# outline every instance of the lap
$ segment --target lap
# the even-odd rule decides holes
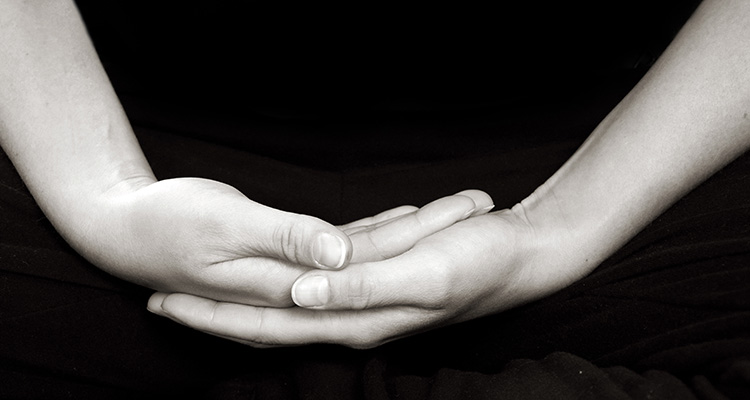
[[[709,376],[730,385],[741,384],[748,391],[750,383],[737,377],[740,369],[746,373],[750,351],[750,154],[746,154],[682,199],[646,228],[587,277],[548,298],[508,312],[407,339],[388,345],[387,359],[394,375],[443,377],[449,381],[478,383],[477,378],[458,371],[474,371],[486,374],[484,383],[494,388],[502,387],[498,377],[507,376],[508,363],[521,359],[541,360],[556,352],[576,355],[573,365],[584,360],[602,368],[626,367],[641,372],[649,370],[664,371],[688,384]],[[736,368],[733,380],[727,377],[731,368]]]
[[[1,331],[0,378],[16,384],[0,389],[12,397],[14,391],[68,391],[99,398],[103,393],[123,395],[213,393],[219,395],[236,389],[288,396],[314,390],[324,393],[360,391],[370,360],[385,360],[390,374],[431,374],[445,368],[498,374],[512,359],[541,359],[555,352],[566,352],[603,367],[622,365],[637,369],[662,369],[683,378],[727,357],[750,354],[750,291],[750,156],[744,156],[684,198],[586,278],[550,298],[502,314],[406,339],[366,352],[328,346],[260,351],[199,334],[146,313],[147,291],[108,276],[86,262],[64,243],[40,212],[5,156],[0,161],[0,219],[4,227],[0,243]],[[419,204],[472,186],[489,191],[499,207],[509,207],[544,181],[576,148],[576,141],[554,141],[541,146],[423,164],[371,167],[345,171],[319,171],[255,156],[246,152],[144,129],[138,135],[159,177],[202,176],[228,182],[261,203],[342,223],[406,203]]]

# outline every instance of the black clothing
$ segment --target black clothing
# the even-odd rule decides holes
[[[327,345],[258,350],[196,332],[147,313],[145,307],[150,291],[108,276],[76,254],[50,226],[3,153],[0,161],[0,397],[5,398],[321,398],[411,399],[478,398],[750,398],[750,154],[742,156],[678,202],[587,277],[548,298],[500,314],[433,331],[365,351]],[[512,206],[549,178],[636,81],[661,48],[653,42],[630,53],[619,47],[596,54],[574,49],[579,64],[561,69],[574,72],[574,83],[559,83],[559,74],[545,75],[544,57],[527,48],[502,63],[520,75],[503,75],[507,90],[487,99],[500,84],[482,70],[469,77],[478,83],[466,86],[451,78],[435,89],[432,75],[422,76],[423,66],[437,63],[438,47],[428,48],[428,58],[408,52],[412,45],[396,48],[408,59],[406,76],[394,68],[374,81],[342,78],[337,73],[371,76],[348,65],[326,75],[330,92],[304,74],[284,83],[289,74],[273,65],[245,71],[246,64],[234,66],[207,85],[194,71],[219,67],[219,57],[203,54],[237,49],[229,41],[212,50],[215,38],[196,33],[186,36],[202,46],[173,47],[157,38],[143,53],[134,44],[118,58],[113,42],[128,45],[136,34],[153,39],[155,26],[175,19],[193,27],[192,19],[168,18],[164,8],[145,14],[153,24],[109,31],[92,16],[107,14],[103,2],[78,2],[155,173],[160,179],[182,176],[206,177],[233,185],[255,201],[285,210],[314,215],[341,224],[402,204],[421,204],[469,187],[487,190],[499,208]],[[634,37],[643,38],[663,28],[667,37],[680,23],[659,24],[658,17],[651,25],[633,26]],[[199,13],[187,6],[181,13],[209,17],[223,10],[205,3]],[[227,36],[246,27],[231,24],[214,34]],[[278,84],[300,95],[289,99],[275,93]],[[133,17],[127,3],[121,3],[121,24]],[[620,18],[599,25],[620,33]],[[276,61],[287,63],[297,53],[290,51]],[[572,36],[560,36],[549,47],[555,48]],[[407,14],[401,27],[409,26],[415,15]],[[232,13],[229,18],[240,21],[248,14]],[[588,75],[588,67],[601,70],[599,75]],[[495,17],[476,12],[477,19]],[[572,53],[559,49],[553,57]],[[582,27],[575,34],[588,39]],[[193,51],[195,62],[184,59]]]
[[[158,395],[217,398],[309,398],[447,398],[459,395],[468,398],[622,398],[628,395],[637,398],[690,398],[679,393],[692,392],[699,398],[722,398],[715,392],[747,396],[750,347],[750,156],[744,155],[680,201],[589,276],[553,296],[518,309],[409,338],[364,352],[331,346],[257,350],[195,332],[145,311],[149,291],[107,276],[74,253],[54,231],[3,156],[0,171],[0,222],[3,227],[0,248],[0,326],[0,397],[145,398]],[[241,150],[140,127],[137,133],[158,177],[204,176],[234,185],[254,200],[279,208],[316,215],[334,222],[349,221],[402,203],[420,204],[470,186],[487,189],[500,207],[508,206],[538,185],[576,149],[577,141],[554,141],[484,157],[337,172],[308,169],[249,154]]]

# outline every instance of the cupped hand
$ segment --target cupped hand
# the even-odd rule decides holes
[[[245,306],[181,294],[155,294],[149,304],[149,309],[191,327],[222,337],[255,346],[278,346],[317,343],[336,343],[358,348],[375,346],[401,337],[432,328],[490,314],[537,299],[569,284],[580,276],[577,269],[557,269],[557,263],[565,263],[538,249],[545,247],[529,222],[518,212],[505,210],[464,220],[421,240],[410,251],[384,261],[353,264],[341,271],[309,271],[298,279],[293,289],[297,308],[279,309]]]
[[[348,263],[352,253],[349,237],[332,225],[316,218],[277,210],[252,201],[231,186],[211,180],[194,178],[180,178],[154,182],[134,190],[110,193],[100,210],[92,210],[95,216],[90,239],[78,241],[90,246],[79,251],[97,266],[124,279],[158,290],[190,293],[215,299],[255,305],[291,306],[289,288],[296,278],[312,268],[339,269]]]
[[[277,210],[251,201],[233,187],[211,180],[192,178],[181,178],[155,182],[134,191],[112,195],[107,204],[108,213],[99,216],[98,230],[90,248],[79,250],[95,264],[120,277],[161,291],[188,293],[217,300],[246,304],[280,307],[292,307],[291,286],[300,275],[312,269],[340,269],[345,267],[353,256],[352,243],[367,241],[368,245],[385,253],[392,252],[394,247],[388,241],[368,233],[368,226],[381,224],[390,219],[398,219],[413,229],[389,233],[409,246],[419,239],[461,219],[467,211],[476,209],[473,197],[484,198],[479,194],[449,196],[438,203],[438,208],[446,210],[441,219],[430,219],[431,224],[418,224],[421,213],[402,207],[344,228],[361,230],[351,238],[340,229],[316,218]],[[367,253],[354,254],[356,259],[363,259]]]

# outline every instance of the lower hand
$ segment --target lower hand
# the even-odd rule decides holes
[[[557,267],[566,264],[562,258],[550,257],[550,252],[540,251],[545,243],[521,213],[510,210],[498,212],[465,220],[421,240],[410,250],[399,256],[379,262],[353,264],[341,271],[309,271],[298,279],[293,290],[299,308],[277,309],[245,306],[181,294],[155,294],[148,305],[151,310],[188,326],[216,335],[255,346],[299,345],[313,343],[336,343],[358,348],[371,347],[423,330],[487,315],[540,298],[573,282],[586,272],[578,269],[562,269]]]

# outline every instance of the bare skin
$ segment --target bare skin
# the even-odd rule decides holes
[[[359,230],[351,235],[317,218],[281,211],[254,202],[235,189],[220,182],[190,177],[158,181],[142,152],[72,1],[8,1],[0,3],[0,130],[0,143],[47,217],[63,237],[83,256],[100,268],[116,276],[157,290],[189,293],[214,299],[246,304],[285,307],[292,306],[291,286],[300,275],[314,269],[342,269],[353,259],[363,261],[370,257],[402,253],[419,239],[467,217],[486,213],[492,199],[481,191],[469,191],[444,198],[417,212],[417,207],[402,207],[366,220],[374,224],[397,218],[401,230],[384,227],[376,233],[357,228],[357,223],[345,228]]]
[[[149,309],[190,327],[253,346],[296,345],[323,342],[358,347],[370,347],[427,329],[498,312],[543,297],[585,276],[669,206],[750,147],[750,11],[750,3],[740,0],[731,1],[705,0],[643,80],[607,116],[570,160],[537,190],[513,208],[462,221],[421,240],[403,254],[378,262],[355,263],[340,271],[308,271],[297,280],[293,288],[297,308],[279,309],[246,306],[177,293],[157,293],[151,298]]]

